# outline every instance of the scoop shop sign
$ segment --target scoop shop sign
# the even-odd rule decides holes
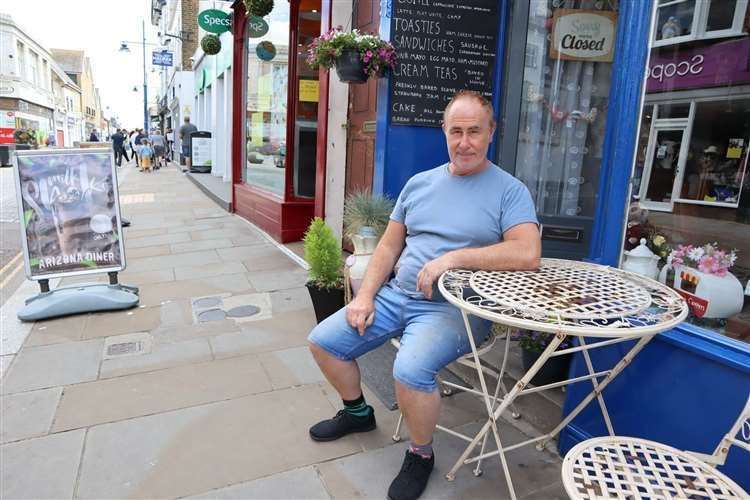
[[[208,9],[199,13],[198,18],[198,25],[204,30],[211,33],[220,34],[231,29],[231,19],[227,13],[217,9]]]
[[[605,11],[578,9],[558,9],[554,11],[552,34],[549,54],[552,59],[579,61],[613,62],[614,47],[617,19],[617,13],[610,11]]]

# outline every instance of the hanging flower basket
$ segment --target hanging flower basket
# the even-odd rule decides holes
[[[211,34],[207,34],[202,38],[201,43],[201,47],[205,54],[210,55],[214,55],[219,53],[221,49],[221,43],[220,39],[217,35]]]
[[[263,17],[267,15],[273,10],[274,4],[274,0],[244,0],[245,7],[248,14],[260,17]]]
[[[377,35],[360,33],[357,29],[347,32],[335,28],[315,39],[308,47],[306,60],[312,69],[317,69],[321,67],[327,70],[335,66],[340,79],[345,82],[352,83],[365,83],[369,77],[379,77],[384,75],[386,70],[394,66],[396,56],[394,47],[389,43],[380,39]]]
[[[354,49],[344,49],[339,57],[335,61],[335,68],[340,80],[349,83],[364,83],[369,79],[365,68],[365,64],[362,60],[358,51]]]

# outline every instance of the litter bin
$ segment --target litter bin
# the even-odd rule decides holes
[[[12,156],[15,149],[15,144],[0,144],[0,166],[4,167],[12,165]]]
[[[9,144],[0,144],[0,165],[5,167],[12,166],[13,155],[15,151],[28,150],[32,149],[32,146],[28,144],[18,144],[13,143]]]

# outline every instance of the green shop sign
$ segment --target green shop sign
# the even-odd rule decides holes
[[[217,9],[209,9],[201,12],[198,16],[198,25],[204,30],[211,33],[219,34],[231,30],[231,17],[226,13]]]
[[[267,23],[263,18],[255,16],[249,16],[248,21],[248,38],[259,38],[265,35],[269,31],[269,27]]]

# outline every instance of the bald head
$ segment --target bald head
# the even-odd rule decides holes
[[[448,120],[448,116],[455,103],[460,100],[470,100],[480,105],[481,108],[486,112],[490,127],[494,128],[495,124],[494,115],[494,110],[492,105],[486,98],[476,91],[466,90],[458,90],[451,99],[444,110],[443,115],[443,121],[445,124]]]

